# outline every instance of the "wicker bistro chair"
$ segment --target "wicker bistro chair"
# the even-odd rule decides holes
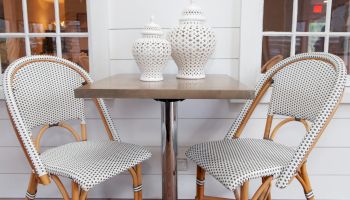
[[[85,199],[89,190],[98,184],[124,171],[128,170],[132,176],[134,192],[134,199],[142,199],[142,185],[141,162],[149,158],[152,154],[143,147],[121,142],[103,99],[93,99],[97,107],[110,140],[104,141],[87,141],[86,127],[84,111],[84,100],[74,98],[74,89],[92,81],[87,72],[77,65],[67,60],[51,56],[32,56],[18,59],[7,68],[4,78],[4,88],[7,105],[15,131],[33,171],[30,180],[27,192],[26,199],[34,199],[38,184],[50,184],[50,177],[56,184],[65,200],[70,198],[58,175],[72,179],[72,200]],[[77,141],[39,153],[40,149],[40,140],[44,132],[52,126],[58,126],[69,130]],[[63,121],[74,119],[81,120],[81,136],[70,126]],[[35,140],[32,133],[32,129],[39,126],[43,126]]]
[[[311,53],[309,54],[300,54],[280,61],[267,71],[256,87],[256,95],[255,99],[247,101],[225,138],[220,141],[212,141],[192,146],[186,153],[187,157],[197,164],[197,186],[196,199],[207,199],[211,197],[204,197],[204,189],[205,171],[210,174],[228,189],[233,191],[237,199],[248,200],[248,184],[250,179],[262,178],[262,183],[251,199],[270,199],[271,180],[277,179],[276,184],[278,188],[284,188],[295,178],[302,184],[307,199],[314,199],[306,168],[306,159],[332,117],[341,99],[346,81],[346,69],[344,63],[339,57],[325,53]],[[273,82],[272,96],[269,107],[264,135],[264,139],[240,138],[242,131],[256,106]],[[289,121],[299,121],[306,127],[307,132],[300,144],[296,149],[274,142],[273,140],[279,128]],[[274,115],[288,116],[272,130],[271,125]],[[237,189],[240,188],[240,196]]]

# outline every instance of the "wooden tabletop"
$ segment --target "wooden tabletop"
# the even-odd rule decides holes
[[[177,79],[175,75],[164,75],[164,80],[157,82],[144,82],[139,80],[139,74],[119,74],[107,78],[81,87],[75,90],[75,96],[78,98],[137,98],[160,99],[250,99],[254,98],[254,91],[253,87],[249,87],[242,84],[237,80],[234,79],[227,75],[207,75],[205,79],[191,80]]]

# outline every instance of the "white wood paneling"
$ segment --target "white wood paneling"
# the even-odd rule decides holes
[[[178,138],[180,146],[189,146],[194,144],[211,140],[218,140],[223,139],[225,135],[232,123],[233,119],[179,119],[179,131]],[[115,119],[119,133],[123,141],[146,146],[160,146],[160,119]],[[350,134],[348,134],[348,119],[334,119],[324,133],[321,138],[317,146],[321,148],[350,148],[349,139],[350,141]],[[291,122],[280,129],[280,132],[277,134],[276,141],[291,146],[297,146],[306,132],[302,126],[296,122]],[[47,146],[56,146],[73,140],[72,136],[66,130],[58,128],[51,128],[42,140],[42,145]],[[0,126],[3,127],[0,136],[0,147],[5,147],[20,146],[8,120],[0,120]],[[265,119],[251,119],[243,133],[242,137],[262,138],[265,123]],[[104,132],[104,128],[100,120],[96,119],[90,119],[87,126],[88,130],[88,138],[94,140],[103,139],[107,139],[107,136]],[[79,130],[79,124],[76,123],[72,126]],[[34,136],[38,131],[33,132]]]
[[[314,184],[313,188],[317,199],[322,199],[327,200],[332,199],[346,200],[350,199],[350,192],[348,189],[348,181],[350,176],[311,176],[311,181],[319,184]],[[130,198],[132,195],[131,179],[129,175],[120,175],[96,187],[89,192],[89,198]],[[0,190],[0,196],[4,198],[10,198],[23,197],[26,190],[29,174],[0,174],[0,186],[3,190]],[[143,192],[144,198],[152,199],[157,198],[161,198],[161,175],[145,175],[143,178]],[[289,187],[283,190],[273,187],[272,198],[275,199],[305,199],[302,189],[297,181],[293,181]],[[179,198],[184,199],[193,199],[195,192],[195,175],[179,175],[179,187]],[[228,198],[232,198],[233,194],[218,183],[216,180],[209,176],[207,176],[206,183],[206,195],[215,195]],[[42,197],[49,198],[60,198],[59,193],[54,184],[46,186],[39,186],[38,191],[38,198]],[[253,188],[257,188],[260,181],[255,180],[249,185]],[[69,182],[66,180],[62,180],[67,187],[68,191],[70,191]],[[250,191],[250,198],[252,195],[252,191]]]
[[[124,29],[120,30],[109,30],[109,43],[110,59],[133,59],[131,50],[134,40],[141,37],[141,33],[142,29]],[[215,51],[212,56],[212,58],[239,58],[239,40],[240,28],[212,28],[215,33],[217,42],[216,43],[216,47]],[[170,30],[164,30],[165,34]]]
[[[97,1],[89,0],[89,9],[92,15],[89,19],[92,72],[97,79],[114,74],[139,72],[131,53],[132,42],[141,36],[140,32],[151,14],[155,15],[156,20],[167,32],[176,25],[183,9],[189,4],[189,0],[101,0]],[[241,52],[248,56],[244,57],[245,61],[240,63],[255,63],[259,58],[249,58],[250,51],[258,51],[259,47],[251,48],[245,44],[240,44],[242,33],[245,40],[254,39],[255,32],[247,32],[250,27],[241,28],[241,3],[249,6],[253,9],[262,5],[250,5],[251,1],[231,0],[202,0],[197,2],[203,9],[207,18],[207,23],[214,28],[217,38],[217,45],[216,52],[209,61],[206,69],[208,74],[227,74],[237,78],[242,77],[252,83],[257,77],[246,77],[241,75],[252,73],[249,66],[239,66]],[[342,104],[308,161],[313,187],[317,199],[350,199],[350,192],[347,185],[350,178],[350,159],[345,159],[350,153],[350,137],[348,125],[350,120],[350,104]],[[161,198],[160,153],[160,104],[152,100],[124,99],[106,100],[123,141],[146,146],[152,151],[153,157],[144,163],[144,188],[143,192],[145,198]],[[184,152],[190,145],[211,140],[218,140],[223,138],[243,105],[239,103],[231,103],[227,100],[187,100],[179,103],[179,157],[184,158]],[[10,123],[4,101],[0,101],[0,189],[0,198],[23,197],[27,185],[29,168]],[[91,198],[132,198],[130,175],[124,173],[93,189],[89,194]],[[262,138],[266,115],[268,98],[258,106],[244,132],[243,137]],[[107,138],[98,114],[92,102],[88,100],[86,104],[88,127],[88,138],[94,140]],[[193,199],[195,191],[194,177],[195,167],[193,163],[188,162],[188,170],[179,172],[179,197],[185,199]],[[297,146],[305,132],[300,124],[293,122],[282,128],[276,139],[286,145]],[[42,145],[47,148],[74,140],[65,130],[53,128],[42,138]],[[294,182],[285,190],[273,188],[273,199],[305,199],[302,190],[298,183]],[[233,198],[232,194],[210,176],[207,180],[207,195],[218,196]],[[53,185],[39,187],[38,197],[59,197],[59,193]],[[165,69],[165,73],[177,73],[174,61],[170,60]],[[72,122],[74,127],[79,130],[79,122]],[[257,187],[258,181],[253,181],[252,188]],[[249,13],[245,12],[244,18],[249,17]],[[254,23],[255,18],[251,18],[249,23]],[[281,116],[273,122],[281,121]]]
[[[239,60],[237,59],[210,59],[205,69],[207,74],[226,74],[231,76],[235,78],[238,78],[238,69]],[[112,60],[111,63],[111,75],[117,74],[130,73],[140,73],[140,72],[135,61],[136,60]],[[177,72],[177,68],[175,62],[171,59],[164,70],[164,74],[176,74]]]
[[[181,17],[181,13],[186,6],[189,5],[190,0],[146,0],[148,1],[140,0],[128,0],[127,3],[122,0],[110,0],[110,4],[109,9],[110,17],[109,19],[110,29],[119,29],[142,28],[152,14],[155,16],[155,21],[164,28],[169,28],[178,24],[178,19]],[[196,1],[201,6],[206,17],[208,24],[214,27],[240,27],[240,0],[220,0],[220,2],[213,0],[206,0],[204,1]]]
[[[311,176],[350,176],[349,167],[350,169],[350,159],[345,159],[339,160],[335,155],[345,157],[350,154],[350,148],[315,148],[308,161],[308,168]],[[21,148],[19,147],[0,147],[0,161],[2,164],[0,167],[0,174],[26,174],[31,170]],[[157,147],[147,147],[152,153],[152,157],[148,160],[143,163],[143,175],[161,175],[161,160],[160,147],[156,146]],[[195,175],[196,167],[194,163],[188,160],[188,169],[183,171],[179,171],[179,174]],[[185,153],[188,148],[183,146],[179,150],[179,158],[186,158]],[[329,163],[333,163],[333,167],[329,167]],[[43,150],[48,149],[46,146]]]

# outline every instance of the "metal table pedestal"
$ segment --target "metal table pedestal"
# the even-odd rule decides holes
[[[178,125],[177,114],[177,102],[182,100],[158,100],[162,102],[161,103],[161,128],[162,140],[161,144],[162,162],[162,194],[163,200],[177,200],[177,129]]]

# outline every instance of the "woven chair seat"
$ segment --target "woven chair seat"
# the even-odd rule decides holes
[[[288,164],[293,157],[295,151],[291,148],[269,140],[243,138],[241,139],[228,139],[217,141],[212,141],[192,146],[186,153],[186,156],[193,161],[220,182],[227,188],[230,190],[234,190],[248,180],[268,176],[272,176],[277,177]]]
[[[134,166],[151,157],[151,152],[142,147],[137,145],[124,143],[116,141],[86,141],[84,142],[76,142],[50,149],[42,153],[40,156],[48,173],[56,175],[70,178],[80,185],[81,188],[86,191],[98,184]]]

